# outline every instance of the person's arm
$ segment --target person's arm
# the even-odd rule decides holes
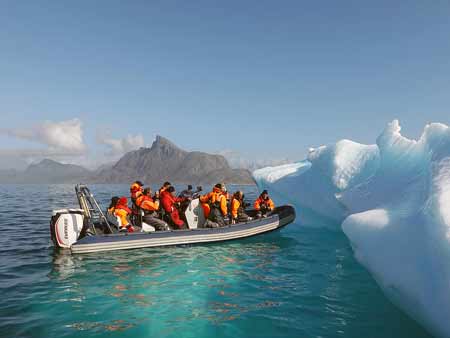
[[[275,206],[273,201],[272,201],[270,198],[268,202],[270,210],[274,210]]]
[[[227,200],[225,196],[222,196],[220,202],[220,207],[223,215],[226,216],[228,212],[227,207]]]
[[[231,204],[231,212],[232,218],[237,218],[238,211],[240,204],[238,200],[234,199],[233,200]]]
[[[185,201],[188,199],[185,197],[174,197],[174,203],[180,203]]]
[[[141,206],[143,203],[144,198],[142,194],[141,196],[137,197],[135,202],[138,207],[142,207]]]
[[[254,209],[256,210],[260,210],[260,202],[259,197],[254,203]]]
[[[205,203],[207,203],[209,201],[210,197],[210,193],[208,193],[208,194],[200,196],[199,198],[200,202]]]

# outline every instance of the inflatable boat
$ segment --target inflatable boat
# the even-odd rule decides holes
[[[131,233],[123,233],[118,231],[118,226],[105,214],[86,185],[77,185],[75,189],[80,209],[68,209],[54,210],[52,216],[50,224],[51,237],[56,247],[69,250],[73,253],[86,253],[124,249],[130,249],[216,242],[244,238],[269,232],[283,227],[295,220],[295,209],[289,205],[277,207],[269,216],[244,222],[216,228],[204,228],[205,220],[198,198],[191,201],[184,212],[189,229],[179,230],[156,231],[153,227],[144,223],[136,227],[139,230]],[[256,211],[248,211],[249,216],[254,215]]]

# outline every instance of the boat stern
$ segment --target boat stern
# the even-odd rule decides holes
[[[51,238],[55,246],[55,247],[68,249],[77,241],[81,232],[83,228],[84,218],[84,214],[82,209],[62,209],[60,210],[53,210],[52,217],[50,223],[50,228]]]

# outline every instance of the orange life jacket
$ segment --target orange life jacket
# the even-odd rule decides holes
[[[114,209],[114,211],[121,210],[122,210],[128,213],[129,214],[133,213],[132,212],[130,208],[126,205],[122,205],[118,204]]]
[[[231,205],[231,214],[233,218],[237,218],[238,214],[239,206],[240,208],[241,202],[236,198],[232,198]]]
[[[215,187],[212,189],[214,190],[209,193],[200,197],[199,199],[202,204],[203,210],[204,210],[205,218],[208,218],[210,211],[212,207],[219,207],[223,215],[227,215],[227,202],[226,198],[221,189]]]
[[[143,201],[146,196],[146,195],[141,194],[141,195],[136,198],[135,202],[138,207],[140,207]]]
[[[273,202],[269,197],[267,200],[263,199],[261,196],[255,201],[254,205],[254,209],[256,210],[260,210],[262,206],[263,206],[268,209],[273,210],[275,207]]]
[[[121,228],[127,228],[128,232],[133,232],[134,230],[128,220],[128,216],[132,213],[132,211],[128,206],[127,198],[125,197],[121,197],[118,202],[116,206],[114,208],[114,215],[120,218],[122,224]]]
[[[157,211],[159,208],[159,201],[153,201],[153,200],[150,196],[144,195],[142,195],[137,198],[136,203],[138,206],[146,211]]]

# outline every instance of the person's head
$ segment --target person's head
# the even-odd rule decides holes
[[[130,188],[130,192],[133,194],[138,193],[136,192],[142,191],[143,183],[140,181],[134,181]]]
[[[151,193],[151,188],[148,187],[143,190],[143,194],[147,196],[150,196],[152,192]]]
[[[126,206],[128,202],[127,198],[125,196],[121,196],[123,197],[120,197],[117,204]]]
[[[223,188],[221,183],[218,183],[214,186],[213,191],[217,192],[221,192]]]
[[[169,186],[167,190],[167,191],[173,195],[175,195],[175,188],[173,186]]]
[[[234,194],[234,198],[239,199],[237,200],[241,200],[243,196],[243,192],[241,191],[236,191]]]
[[[108,209],[114,208],[117,204],[119,200],[119,197],[117,196],[113,196],[111,199],[110,205],[109,205]]]
[[[171,183],[167,181],[165,183],[164,181],[163,187],[167,189],[167,188],[171,186]]]
[[[267,200],[269,197],[268,192],[267,190],[263,190],[260,196],[265,200]]]
[[[188,185],[188,191],[191,191],[193,189],[192,185]]]

